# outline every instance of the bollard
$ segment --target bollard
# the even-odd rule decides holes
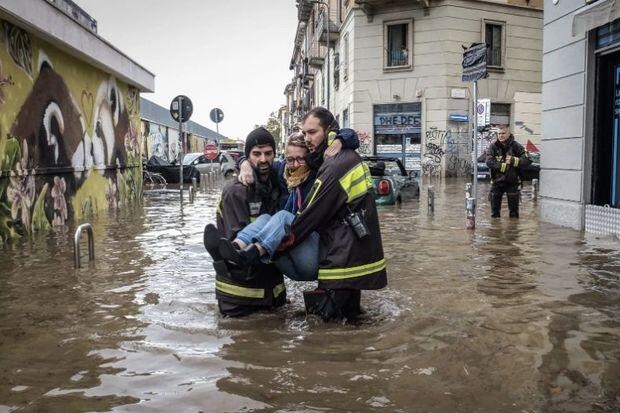
[[[532,179],[532,197],[533,199],[537,199],[539,183],[539,180],[535,178],[536,179]]]
[[[474,229],[475,227],[475,198],[471,197],[468,197],[466,201],[466,228],[469,229]]]
[[[83,229],[87,231],[88,243],[89,262],[94,261],[95,256],[94,251],[94,247],[93,230],[91,224],[87,223],[79,225],[76,231],[74,237],[74,260],[75,268],[80,268],[81,266],[80,248],[79,243]]]
[[[472,183],[466,183],[465,188],[465,192],[466,198],[470,198],[471,196]]]
[[[197,187],[197,181],[196,177],[192,177],[191,180],[192,185],[194,192],[196,191]]]
[[[195,193],[194,186],[189,186],[188,191],[189,196],[189,200],[190,204],[194,202]]]
[[[201,191],[206,192],[206,183],[207,185],[206,178],[206,173],[201,173],[200,185]]]
[[[434,186],[429,184],[428,189],[428,194],[427,198],[428,204],[428,213],[433,214],[434,212],[434,198],[435,200]]]

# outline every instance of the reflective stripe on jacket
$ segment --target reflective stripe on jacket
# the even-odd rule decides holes
[[[286,297],[286,293],[282,274],[273,263],[268,264],[260,263],[251,267],[247,271],[222,261],[215,261],[214,265],[216,276],[215,290],[217,299],[228,303],[228,308],[236,306],[270,307],[284,304]],[[245,186],[239,182],[235,182],[224,187],[216,212],[217,227],[223,237],[233,240],[238,232],[260,215],[266,213],[272,214],[277,211],[279,202],[279,190],[276,184],[263,185],[265,184]]]
[[[526,167],[531,164],[531,160],[523,146],[514,140],[512,133],[504,145],[498,140],[491,144],[487,150],[486,163],[490,170],[493,184],[508,185],[515,185],[520,183],[520,168]],[[506,157],[510,155],[512,158],[511,163],[506,163]]]
[[[371,192],[372,180],[367,166],[354,150],[342,150],[333,157],[326,157],[320,169],[312,189],[301,210],[291,225],[295,245],[301,243],[313,230],[320,234],[320,258],[318,278],[320,288],[343,289],[381,289],[387,284],[386,267],[383,251],[377,211],[374,198]],[[353,229],[345,218],[348,214],[359,212],[364,219],[370,235],[361,239],[357,237]]]

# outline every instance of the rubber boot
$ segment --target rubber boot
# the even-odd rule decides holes
[[[507,193],[507,200],[509,211],[509,216],[512,218],[519,218],[519,192],[516,192],[512,193]]]
[[[221,238],[219,245],[219,252],[224,259],[229,261],[244,269],[246,269],[253,265],[258,263],[261,257],[260,252],[254,244],[251,244],[242,250],[238,249],[234,243],[225,238]]]
[[[497,192],[491,191],[489,195],[489,198],[492,212],[491,217],[494,218],[499,218],[500,216],[502,198],[502,194]]]
[[[212,224],[206,224],[204,231],[203,242],[206,249],[209,254],[210,254],[214,261],[222,260],[222,257],[219,251],[220,233],[216,226]]]

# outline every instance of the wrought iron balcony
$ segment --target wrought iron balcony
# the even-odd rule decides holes
[[[317,23],[317,27],[316,32],[320,43],[327,44],[328,27],[327,24],[329,20],[329,40],[331,45],[335,44],[339,37],[339,27],[334,23],[332,19],[328,19],[326,11],[322,11],[319,16]]]

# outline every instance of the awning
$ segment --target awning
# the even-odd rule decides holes
[[[620,18],[620,6],[616,0],[600,0],[580,9],[573,13],[572,32],[572,36],[583,35],[588,31],[603,25],[608,24],[617,19]]]

